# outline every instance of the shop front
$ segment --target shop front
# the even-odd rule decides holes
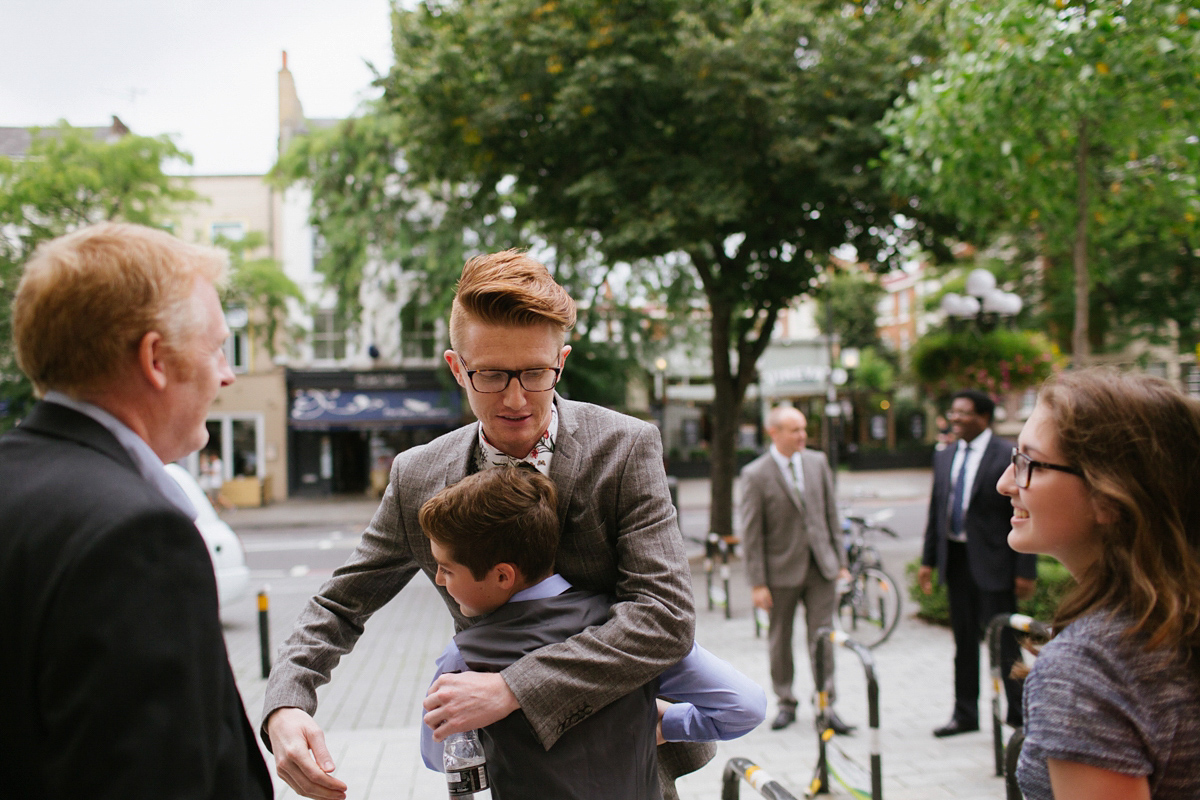
[[[382,494],[392,460],[398,452],[428,442],[462,424],[461,390],[450,380],[433,370],[355,371],[293,371],[288,372],[289,483],[293,496],[317,496],[337,494]]]

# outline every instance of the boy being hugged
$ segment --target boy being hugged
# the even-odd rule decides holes
[[[456,635],[439,658],[431,695],[437,692],[436,679],[444,673],[466,671],[497,672],[541,646],[565,641],[588,627],[604,623],[613,600],[609,595],[574,587],[553,571],[560,529],[555,484],[534,469],[521,466],[495,468],[476,473],[438,493],[421,508],[419,520],[438,565],[436,583],[444,587],[466,616],[480,619]],[[695,644],[687,656],[655,681],[615,701],[566,731],[549,750],[543,748],[520,710],[480,730],[496,799],[541,796],[587,800],[656,800],[661,797],[657,771],[656,744],[663,741],[724,741],[746,734],[765,719],[766,692],[727,663]],[[422,725],[422,754],[427,767],[441,771],[441,745],[436,731]]]

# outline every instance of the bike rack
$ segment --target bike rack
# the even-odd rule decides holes
[[[714,574],[717,556],[721,557],[719,574],[723,583],[724,603],[724,614],[726,619],[731,619],[730,583],[731,575],[731,568],[729,564],[729,558],[734,549],[741,541],[736,537],[730,536],[721,536],[715,532],[710,532],[704,541],[705,549],[705,558],[703,564],[706,575],[707,605],[709,612],[714,610],[713,588]]]
[[[999,614],[993,617],[988,626],[986,636],[989,658],[989,670],[992,681],[992,700],[991,704],[995,776],[1005,776],[1005,749],[1000,712],[1000,697],[1003,692],[1003,677],[1001,673],[1000,637],[1005,628],[1011,628],[1045,640],[1049,639],[1051,632],[1050,627],[1024,614]],[[1021,728],[1015,728],[1010,747],[1015,739],[1018,745],[1023,739],[1023,732]],[[1017,732],[1022,734],[1018,740]]]
[[[721,800],[739,800],[739,778],[746,780],[761,796],[773,800],[799,800],[785,789],[767,773],[747,758],[735,757],[728,760],[723,774]]]
[[[870,760],[870,795],[864,786],[854,786],[851,782],[856,779],[865,785],[867,776],[861,767],[843,754],[835,743],[835,750],[845,761],[840,765],[843,773],[848,773],[857,768],[861,775],[842,774],[833,768],[834,776],[849,789],[855,797],[869,797],[873,800],[882,800],[882,772],[879,730],[879,693],[874,660],[870,650],[844,633],[828,627],[819,629],[814,654],[817,687],[825,687],[825,649],[838,644],[854,652],[862,663],[867,683],[868,701],[868,736]],[[831,710],[827,690],[820,688],[818,692],[817,725],[819,755],[816,769],[806,797],[830,793],[829,780],[830,766],[827,745],[835,735],[828,721]]]

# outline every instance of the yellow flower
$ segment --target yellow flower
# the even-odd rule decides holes
[[[1169,110],[1175,106],[1175,100],[1171,98],[1165,98],[1161,104],[1161,108],[1165,110]]]
[[[1101,75],[1105,75],[1109,74],[1110,70],[1108,65],[1104,62],[1098,62],[1095,68],[1097,73]]]

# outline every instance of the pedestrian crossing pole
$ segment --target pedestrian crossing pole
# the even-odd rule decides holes
[[[269,604],[267,591],[269,587],[264,587],[257,595],[261,666],[261,675],[263,679],[268,679],[271,667],[269,635],[269,623],[268,614]]]

